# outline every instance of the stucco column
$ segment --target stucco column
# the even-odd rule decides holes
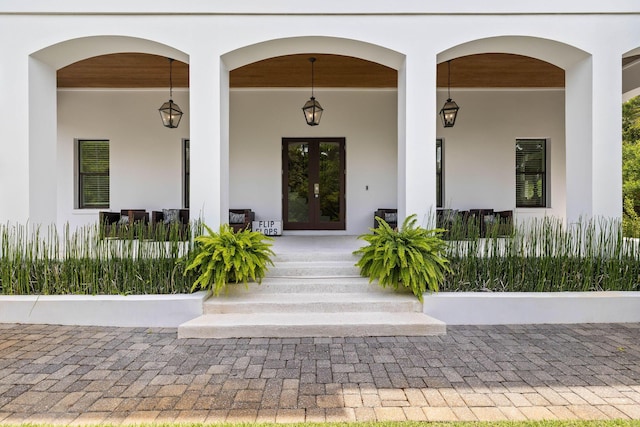
[[[3,154],[0,160],[0,215],[0,221],[47,226],[55,224],[57,212],[56,175],[57,171],[56,154],[56,73],[54,69],[33,57],[24,56],[24,52],[17,52],[15,58],[9,52],[5,57],[0,70],[0,94],[4,100],[11,100],[11,107],[2,113],[7,124],[0,131],[0,149]]]
[[[398,204],[399,222],[408,215],[417,214],[418,224],[425,227],[430,225],[429,216],[435,214],[436,204],[435,124],[436,113],[436,57],[422,52],[407,55],[404,67],[398,72]]]
[[[56,69],[35,58],[29,57],[29,64],[29,221],[33,224],[40,224],[45,227],[56,223],[57,213],[57,99]]]
[[[10,54],[6,56],[2,66],[0,92],[2,99],[11,100],[11,107],[3,113],[7,125],[0,132],[0,148],[3,154],[0,163],[0,200],[0,220],[27,224],[48,226],[55,223],[57,214],[56,176],[57,172],[56,153],[56,71],[46,64],[32,57],[25,56],[19,51],[17,58],[12,58]]]
[[[228,135],[228,122],[222,119],[228,116],[228,107],[222,107],[222,99],[227,97],[221,92],[228,92],[227,73],[221,71],[219,55],[204,48],[190,55],[190,173],[190,217],[194,220],[199,218],[216,231],[221,221],[221,211],[227,206],[228,168],[228,137],[223,139],[223,135]],[[224,114],[220,111],[226,108]],[[223,85],[226,89],[220,90]]]
[[[593,215],[606,218],[621,218],[622,214],[622,134],[621,125],[622,121],[621,94],[622,88],[621,53],[607,46],[596,53],[593,58],[593,160]]]
[[[29,102],[28,71],[28,64],[20,52],[14,54],[10,50],[3,55],[3,59],[0,63],[0,97],[4,100],[11,100],[11,107],[2,113],[7,125],[0,127],[0,180],[0,219],[1,223],[14,222],[26,223],[29,216]]]
[[[566,69],[566,190],[567,220],[569,224],[577,222],[581,218],[586,219],[596,217],[620,218],[622,210],[621,191],[621,82],[620,55],[604,49]]]

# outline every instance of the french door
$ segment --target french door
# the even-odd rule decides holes
[[[283,229],[288,230],[345,230],[345,138],[283,138],[282,143],[283,184]]]

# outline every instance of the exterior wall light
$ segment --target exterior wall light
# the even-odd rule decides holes
[[[315,56],[308,59],[311,63],[311,97],[305,104],[302,108],[306,121],[309,126],[314,126],[319,125],[320,120],[323,112],[323,109],[315,98],[314,95],[314,63],[316,60]]]
[[[172,63],[174,59],[168,57],[169,63],[169,69],[170,97],[169,101],[164,103],[159,109],[159,112],[164,126],[170,128],[177,128],[180,122],[183,113],[180,108],[177,104],[173,102],[172,97]]]
[[[457,104],[451,99],[450,94],[450,61],[451,60],[447,61],[448,67],[448,98],[441,110],[439,114],[441,117],[443,125],[445,128],[454,126],[459,108]]]

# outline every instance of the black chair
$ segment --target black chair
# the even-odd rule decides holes
[[[494,218],[494,209],[486,209],[469,209],[469,217],[467,221],[469,227],[476,226],[478,230],[480,237],[485,237],[487,229],[487,224],[493,222]]]
[[[99,212],[100,230],[101,236],[106,237],[123,237],[129,234],[130,230],[137,225],[146,225],[149,221],[149,214],[143,209],[123,209],[119,212],[111,212],[105,211]]]
[[[176,229],[179,237],[184,240],[188,238],[190,229],[189,224],[189,209],[164,209],[161,211],[152,211],[151,217],[151,221],[156,238],[161,238],[168,239],[174,229]]]
[[[486,235],[504,236],[508,236],[513,234],[513,210],[506,210],[504,211],[498,211],[494,212],[494,219],[492,223],[487,225]]]
[[[229,224],[235,232],[243,230],[252,230],[252,223],[255,219],[255,213],[250,209],[229,209]]]
[[[398,227],[397,214],[397,209],[393,208],[380,208],[375,211],[374,216],[374,228],[378,228],[379,226],[378,222],[375,218],[376,216],[384,220],[392,229],[396,229]]]

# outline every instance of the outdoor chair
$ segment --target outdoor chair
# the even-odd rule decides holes
[[[487,225],[494,222],[494,209],[482,208],[484,209],[470,209],[467,221],[467,224],[470,230],[476,229],[480,237],[485,237],[487,229]]]
[[[392,229],[396,229],[398,225],[397,224],[397,209],[393,208],[380,208],[375,211],[374,216],[374,228],[378,228],[379,226],[378,222],[375,218],[378,217],[384,220]]]
[[[99,212],[100,230],[101,237],[124,237],[128,235],[131,229],[135,226],[148,224],[149,220],[149,214],[143,209],[123,209],[119,212],[113,212],[103,211]]]
[[[173,233],[177,233],[178,237],[183,240],[188,238],[190,229],[189,222],[189,209],[164,209],[161,211],[152,211],[151,216],[151,222],[154,234],[156,238],[168,239]]]
[[[486,225],[487,229],[486,231],[486,235],[497,236],[510,236],[513,232],[513,210],[506,210],[504,211],[500,211],[494,212],[492,221]]]
[[[250,209],[229,209],[229,224],[235,232],[243,230],[252,230],[252,223],[255,219],[255,213]]]
[[[438,228],[442,228],[447,230],[451,230],[459,219],[460,215],[458,209],[437,209],[436,216],[436,225]]]

